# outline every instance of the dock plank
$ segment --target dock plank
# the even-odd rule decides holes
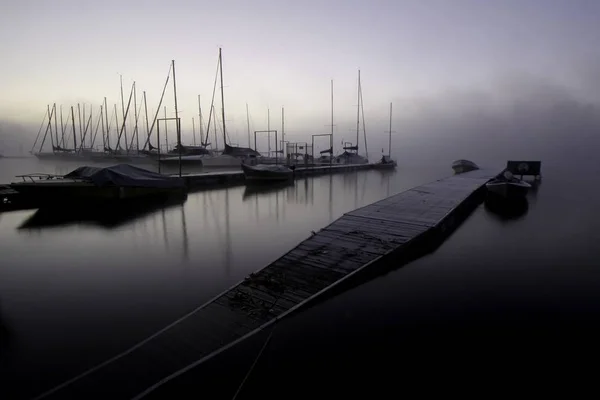
[[[365,271],[372,262],[405,248],[408,243],[443,223],[462,204],[496,174],[491,171],[479,170],[446,178],[411,189],[347,213],[308,238],[261,270],[252,274],[229,290],[216,297],[173,324],[125,352],[61,386],[57,390],[39,398],[95,398],[132,399],[159,381],[163,381],[192,363],[202,360],[227,345],[263,328],[275,318],[282,317],[333,290],[352,274]],[[215,178],[221,175],[206,176]]]

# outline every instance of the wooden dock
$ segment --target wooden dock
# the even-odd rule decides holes
[[[241,171],[218,171],[202,173],[188,174],[182,175],[189,189],[192,190],[211,189],[245,184],[245,174]],[[359,164],[339,165],[333,164],[332,166],[326,165],[320,166],[296,167],[294,174],[294,179],[310,176],[314,176],[333,173],[343,173],[378,168],[378,164],[369,163],[371,164]]]
[[[233,186],[243,185],[246,183],[243,171],[230,171],[216,171],[201,173],[195,173],[182,175],[186,185],[190,191],[195,191],[225,188]],[[13,189],[8,185],[0,185],[0,212],[9,211],[39,208],[39,203],[23,196]],[[343,173],[369,169],[378,168],[378,164],[353,164],[351,165],[342,165],[302,167],[296,169],[294,175],[294,179],[310,176],[314,176],[333,173]],[[171,175],[178,176],[176,173]]]
[[[480,203],[485,183],[496,174],[489,171],[480,170],[450,177],[417,187],[348,213],[310,237],[272,263],[135,346],[36,398],[43,399],[77,398],[86,399],[140,399],[155,388],[298,310],[355,284],[373,271],[398,267],[453,230]]]

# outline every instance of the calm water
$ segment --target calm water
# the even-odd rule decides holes
[[[236,399],[285,398],[284,393],[296,398],[334,398],[355,397],[358,390],[373,398],[385,398],[410,388],[420,391],[473,393],[479,398],[483,392],[531,389],[538,393],[551,391],[570,382],[569,393],[596,381],[594,365],[600,354],[598,339],[600,335],[600,214],[597,210],[600,194],[582,175],[548,165],[544,170],[544,182],[528,197],[528,208],[524,214],[503,218],[483,203],[452,236],[433,253],[399,269],[390,261],[391,272],[277,324],[270,341]],[[207,363],[159,388],[148,399],[167,399],[180,390],[194,399],[206,393],[216,393],[210,398],[231,400],[271,332],[266,331],[214,358]]]
[[[600,198],[585,176],[545,163],[543,184],[530,195],[526,213],[508,220],[483,205],[434,253],[371,281],[278,324],[271,341],[239,398],[281,398],[280,385],[315,394],[315,390],[340,390],[341,382],[351,381],[383,389],[385,374],[421,374],[425,368],[432,377],[443,368],[445,375],[468,358],[467,370],[499,368],[499,354],[506,353],[526,364],[549,356],[554,363],[577,342],[589,358],[599,347],[590,338],[599,333],[595,326],[600,308],[600,218],[596,208]],[[61,382],[132,345],[279,256],[345,212],[403,190],[450,174],[447,166],[420,168],[401,165],[395,174],[371,171],[298,180],[294,186],[267,193],[252,193],[241,187],[191,194],[185,203],[153,211],[111,228],[103,227],[91,222],[49,227],[20,228],[36,211],[0,213],[0,321],[2,325],[0,349],[1,390],[11,398],[27,398]],[[257,336],[157,391],[156,398],[182,387],[197,390],[196,394],[217,393],[208,398],[231,398],[267,336]],[[13,171],[0,182],[19,172],[69,172],[74,165],[55,166],[32,160],[2,160],[1,174]],[[377,374],[378,380],[367,380],[368,374]],[[480,355],[475,361],[466,355],[473,353]]]
[[[149,212],[135,219],[110,227],[101,226],[102,221],[69,222],[66,215],[58,215],[52,226],[45,226],[35,222],[37,211],[20,211],[0,214],[0,318],[3,327],[0,360],[1,390],[25,398],[49,388],[125,349],[191,310],[253,271],[261,268],[343,213],[419,184],[448,175],[448,168],[430,168],[417,173],[368,171],[344,175],[325,176],[296,181],[295,185],[267,193],[249,191],[244,186],[190,194],[185,203]],[[15,174],[35,172],[66,173],[77,166],[72,164],[55,165],[46,161],[2,160],[3,182],[9,182]]]

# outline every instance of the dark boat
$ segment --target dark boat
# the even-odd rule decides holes
[[[142,201],[98,204],[94,207],[90,207],[86,204],[79,204],[75,205],[67,203],[63,206],[41,207],[17,228],[21,230],[52,228],[74,224],[78,225],[95,226],[110,229],[116,228],[155,212],[184,204],[186,196],[180,196],[176,198],[158,198],[152,197],[146,198]]]
[[[245,164],[241,164],[246,180],[250,181],[269,182],[280,182],[292,179],[293,175],[293,169],[284,165],[260,164],[252,166]]]
[[[475,170],[479,170],[479,166],[473,162],[468,160],[460,159],[453,162],[452,167],[456,175],[457,174],[458,174]]]
[[[15,190],[28,199],[34,200],[41,205],[54,204],[62,204],[71,202],[87,204],[91,202],[102,202],[134,200],[141,198],[180,195],[184,195],[188,192],[183,178],[164,175],[128,164],[119,164],[113,166],[102,168],[86,166],[80,167],[63,176],[46,174],[32,174],[19,176],[23,181],[10,184],[11,188]]]
[[[379,161],[373,164],[374,167],[380,169],[392,169],[396,168],[397,164],[395,160],[393,160],[388,156],[383,155]]]
[[[488,192],[506,199],[524,198],[531,187],[530,184],[514,177],[510,171],[504,171],[486,184]]]
[[[267,196],[274,193],[287,190],[289,188],[295,187],[295,184],[293,180],[289,180],[285,181],[277,182],[267,185],[246,185],[243,194],[242,199],[247,200],[251,198],[265,195]]]

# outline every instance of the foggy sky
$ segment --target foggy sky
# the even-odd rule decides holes
[[[356,121],[356,74],[360,67],[369,149],[379,154],[385,145],[389,102],[394,101],[394,149],[415,147],[434,137],[457,146],[465,140],[482,145],[509,143],[516,131],[545,132],[545,147],[568,127],[553,120],[550,129],[543,123],[557,118],[557,109],[568,113],[568,119],[584,118],[596,124],[598,112],[587,105],[599,100],[600,52],[596,42],[599,32],[600,2],[577,0],[528,0],[313,1],[108,1],[83,3],[67,0],[50,2],[29,0],[4,5],[0,18],[0,48],[3,60],[0,64],[0,129],[6,143],[22,126],[21,135],[35,135],[49,102],[69,106],[78,102],[99,106],[105,95],[110,105],[120,102],[119,74],[123,74],[125,102],[134,79],[139,91],[147,90],[149,112],[154,112],[172,59],[176,62],[178,102],[184,137],[191,137],[191,119],[198,114],[197,95],[201,94],[203,112],[208,113],[219,47],[223,47],[226,113],[229,134],[235,142],[246,145],[245,103],[249,104],[253,130],[266,129],[267,108],[271,110],[271,127],[279,130],[281,107],[285,107],[287,132],[290,140],[330,131],[330,79],[334,80],[334,118],[336,147],[342,139],[353,140]],[[171,86],[165,99],[170,115],[174,117]]]

